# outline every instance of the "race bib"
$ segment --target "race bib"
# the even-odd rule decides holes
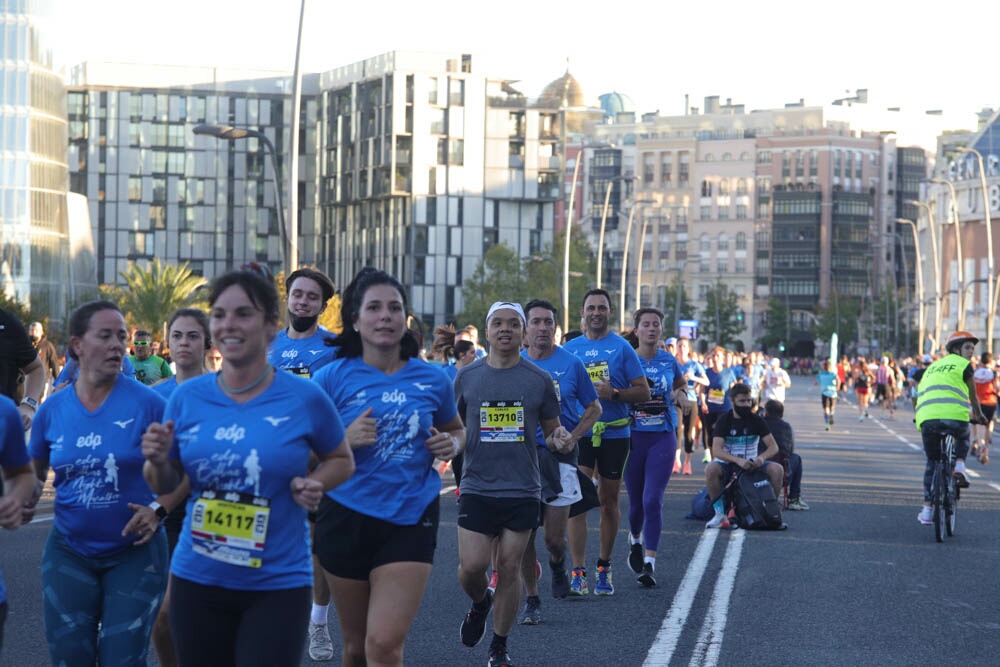
[[[585,363],[591,381],[595,383],[603,381],[604,382],[608,382],[610,378],[609,366],[607,361],[593,361]]]
[[[291,373],[297,376],[309,379],[311,376],[309,368],[305,366],[301,366],[299,367],[290,367],[286,369]]]
[[[641,410],[636,410],[634,414],[635,422],[637,426],[646,427],[656,427],[665,426],[666,422],[666,418],[664,414],[653,414],[647,413]]]
[[[195,501],[191,517],[192,544],[195,552],[212,559],[234,565],[255,568],[261,568],[270,511],[270,499],[243,493],[206,490]]]
[[[714,389],[710,388],[708,392],[707,402],[713,404],[720,405],[724,404],[725,400],[725,393],[723,389]]]
[[[480,408],[480,441],[484,443],[497,442],[523,442],[525,438],[525,421],[523,405],[521,401],[483,401]]]
[[[561,395],[560,386],[558,380],[557,380],[553,378],[553,382],[556,396],[558,401],[561,403]]]

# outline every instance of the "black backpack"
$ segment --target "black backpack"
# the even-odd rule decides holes
[[[781,508],[766,473],[762,468],[748,471],[742,469],[727,487],[735,512],[738,525],[743,529],[766,530],[781,530],[787,527],[782,521]]]

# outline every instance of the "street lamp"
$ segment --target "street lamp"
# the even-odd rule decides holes
[[[563,320],[563,331],[569,331],[569,276],[572,223],[577,182],[580,166],[584,158],[584,148],[581,143],[581,149],[577,156],[574,168],[569,201],[569,208],[566,215],[566,220],[564,246],[562,294]],[[564,90],[564,105],[562,117],[563,126],[564,160],[565,158],[565,109],[566,99]]]
[[[931,183],[946,185],[950,192],[956,242],[956,250],[957,266],[956,275],[958,284],[957,289],[958,296],[957,301],[957,330],[963,330],[965,326],[964,322],[965,316],[964,291],[964,264],[959,216],[954,184],[950,181],[943,179],[930,179]]]
[[[905,224],[910,226],[912,231],[914,241],[916,264],[917,298],[918,300],[918,352],[921,348],[925,337],[925,328],[924,289],[921,257],[918,238],[916,223],[908,219],[900,218],[896,218],[897,224]],[[905,250],[904,253],[904,263],[905,261]]]
[[[624,331],[625,311],[625,299],[626,281],[631,229],[635,211],[638,206],[652,203],[656,200],[648,199],[641,199],[633,202],[630,208],[627,224],[625,240],[623,248],[623,254],[620,280],[619,311],[619,332]]]
[[[635,301],[635,310],[640,309],[642,279],[643,267],[644,249],[649,217],[648,215],[643,215],[643,222],[640,237],[637,243],[638,247],[637,256],[637,271]]]
[[[932,209],[929,204],[916,200],[907,200],[903,203],[914,205],[925,210],[928,217],[928,225],[930,232],[930,236],[935,282],[934,296],[935,300],[935,323],[934,348],[937,349],[941,338],[942,313],[941,308],[940,254],[936,237],[936,227],[935,220]],[[923,341],[920,342],[922,347]]]
[[[987,291],[986,350],[992,354],[993,350],[994,324],[995,313],[993,292],[995,288],[994,277],[994,261],[993,254],[994,250],[992,234],[991,214],[983,158],[978,150],[967,147],[957,147],[957,151],[968,154],[975,154],[977,158],[980,178],[984,209],[984,222],[986,227],[987,245],[986,255],[987,259]]]
[[[282,252],[283,265],[289,273],[295,269],[295,261],[290,255],[283,202],[280,183],[280,178],[274,145],[263,132],[246,128],[238,128],[222,125],[200,124],[195,126],[192,130],[195,135],[204,135],[231,141],[252,138],[258,139],[265,147],[270,157],[274,177],[273,182],[276,194],[277,211]]]

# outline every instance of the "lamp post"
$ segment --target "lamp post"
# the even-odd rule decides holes
[[[604,242],[607,216],[611,192],[614,182],[618,179],[611,179],[608,183],[605,195],[600,227],[597,258],[596,277],[596,288],[600,289],[602,285],[602,273]]]
[[[274,145],[264,133],[259,131],[245,128],[237,128],[230,126],[206,124],[198,124],[192,130],[194,134],[210,136],[230,141],[251,138],[256,138],[264,145],[270,156],[274,177],[273,182],[276,194],[276,203],[282,252],[282,260],[286,271],[294,270],[288,242],[285,213],[280,183],[280,178]]]
[[[934,274],[935,286],[934,292],[935,304],[935,320],[934,349],[937,349],[941,338],[941,326],[942,322],[941,299],[940,262],[940,254],[936,236],[936,227],[933,212],[929,204],[916,200],[907,200],[906,203],[916,206],[925,210],[928,217],[928,225],[930,232],[930,236]]]
[[[957,147],[959,152],[976,155],[977,159],[984,207],[984,223],[986,227],[987,247],[986,251],[987,263],[987,279],[986,350],[992,354],[993,350],[994,324],[995,313],[993,292],[995,288],[994,275],[994,261],[993,254],[994,250],[992,234],[991,214],[983,158],[978,150],[968,147]]]
[[[965,311],[964,294],[965,290],[964,271],[964,261],[962,247],[961,233],[957,201],[954,185],[951,181],[943,179],[930,179],[931,183],[946,185],[950,191],[952,214],[955,228],[957,268],[956,272],[957,282],[957,330],[964,330]]]
[[[619,310],[619,332],[624,330],[625,311],[626,299],[626,280],[631,231],[636,208],[646,204],[655,203],[655,200],[649,199],[640,199],[635,201],[630,208],[627,224],[625,240],[623,248],[623,254],[620,281]]]
[[[904,218],[896,218],[897,224],[905,224],[910,226],[912,231],[914,241],[916,264],[916,275],[918,307],[918,351],[924,343],[926,325],[925,320],[924,297],[925,299],[924,290],[921,255],[919,246],[917,228],[915,222]]]
[[[562,293],[563,323],[563,332],[568,331],[569,323],[569,275],[572,225],[577,181],[581,164],[583,160],[583,144],[577,157],[574,169],[569,202],[569,208],[566,215],[566,221],[564,247]],[[563,113],[563,138],[565,146],[565,107]],[[564,106],[566,101],[564,96]]]
[[[643,215],[643,222],[640,237],[637,243],[638,247],[637,258],[637,274],[635,300],[635,311],[640,308],[643,265],[644,248],[649,218],[649,215]]]

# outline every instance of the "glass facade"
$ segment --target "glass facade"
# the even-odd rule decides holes
[[[67,191],[68,180],[66,148],[67,135],[66,100],[62,79],[53,71],[50,54],[42,49],[38,31],[31,21],[28,0],[5,0],[0,3],[0,287],[6,295],[60,320],[64,313],[74,285],[68,274],[69,258]]]

